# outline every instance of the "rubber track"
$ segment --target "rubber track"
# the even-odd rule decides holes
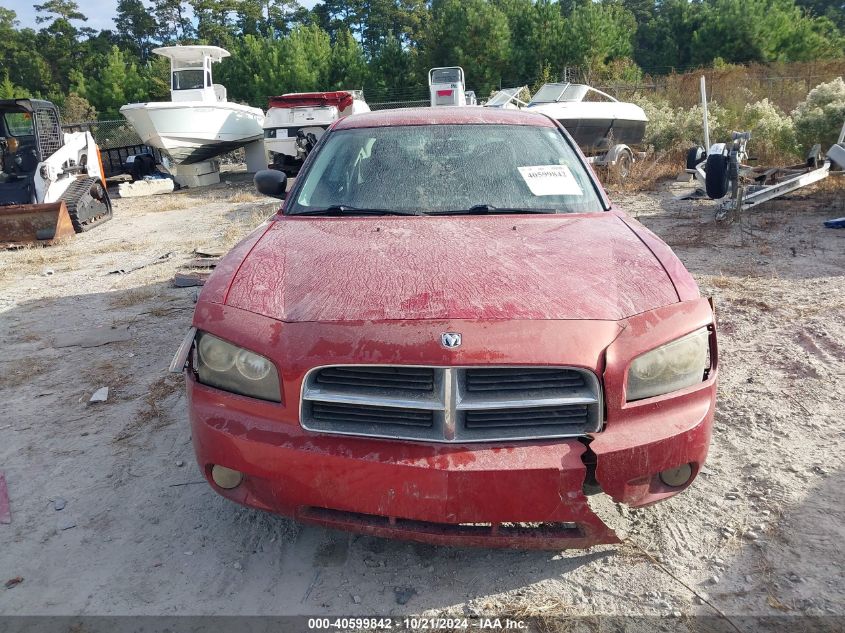
[[[79,221],[78,212],[78,205],[80,201],[90,190],[93,184],[97,182],[98,178],[80,178],[70,185],[61,198],[65,203],[73,225],[74,229],[77,233],[82,232],[110,218],[111,213],[109,208],[106,213],[98,219],[89,220],[83,223]]]

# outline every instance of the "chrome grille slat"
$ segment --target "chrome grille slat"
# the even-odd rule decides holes
[[[598,378],[591,372],[580,368],[523,366],[501,367],[431,367],[375,365],[321,367],[310,370],[303,381],[301,412],[301,424],[307,430],[339,434],[439,442],[464,442],[574,437],[601,430],[602,421],[602,395]]]

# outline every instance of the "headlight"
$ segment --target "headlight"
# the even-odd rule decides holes
[[[231,344],[219,338],[204,332],[198,332],[196,341],[197,353],[197,375],[200,383],[238,394],[275,402],[281,402],[278,372],[272,362],[263,356]]]
[[[632,401],[672,392],[702,382],[710,365],[709,356],[709,328],[703,328],[690,334],[657,348],[638,357],[633,361],[628,371],[627,391],[626,400]]]

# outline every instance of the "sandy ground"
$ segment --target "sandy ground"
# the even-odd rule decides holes
[[[170,377],[165,370],[190,320],[196,290],[172,288],[171,277],[197,247],[228,247],[275,206],[252,195],[247,177],[233,173],[222,186],[152,198],[116,200],[114,220],[59,247],[0,253],[0,466],[8,482],[13,522],[0,526],[0,581],[22,575],[23,583],[0,592],[0,614],[360,614],[445,613],[713,615],[693,590],[727,614],[844,614],[845,439],[845,231],[824,229],[822,220],[845,215],[845,188],[829,185],[808,195],[771,203],[748,214],[741,226],[715,224],[712,202],[675,202],[676,185],[664,185],[658,193],[614,194],[616,200],[669,243],[716,302],[720,329],[721,385],[710,462],[692,489],[662,504],[617,516],[630,538],[624,545],[563,552],[524,552],[438,548],[332,532],[237,506],[216,495],[202,480],[193,460],[181,377]],[[93,326],[130,326],[131,340],[91,348],[54,346],[56,332],[86,332]],[[126,275],[108,272],[168,254],[171,258]],[[110,387],[108,402],[87,406],[88,397],[102,386]],[[397,603],[397,589],[412,596],[405,607]]]

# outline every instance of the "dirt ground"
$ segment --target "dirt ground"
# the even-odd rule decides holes
[[[24,582],[0,592],[0,614],[509,614],[520,615],[585,614],[714,615],[713,605],[726,614],[845,614],[845,468],[845,231],[823,228],[822,220],[845,215],[845,179],[749,212],[741,224],[715,224],[711,201],[675,201],[682,185],[664,183],[657,192],[612,194],[614,199],[669,243],[716,303],[720,335],[721,381],[710,461],[692,489],[655,507],[617,512],[614,520],[629,533],[626,544],[558,553],[435,548],[304,527],[280,517],[242,508],[216,495],[203,481],[193,459],[182,379],[165,371],[189,323],[197,289],[171,287],[173,273],[201,247],[226,248],[275,209],[274,202],[254,196],[247,176],[232,172],[220,186],[150,198],[116,200],[114,220],[59,247],[0,253],[0,466],[8,483],[13,521],[0,527],[0,582],[20,575]],[[55,347],[57,333],[81,333],[100,327],[129,327],[130,339],[95,347]],[[169,257],[125,275],[108,272],[156,259],[169,253]],[[87,405],[93,391],[109,386],[107,402]]]

